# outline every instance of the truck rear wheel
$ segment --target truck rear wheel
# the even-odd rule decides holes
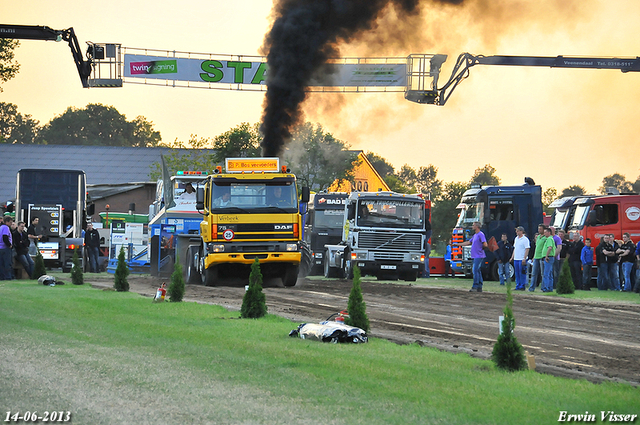
[[[188,284],[196,284],[200,283],[200,275],[198,271],[199,255],[199,246],[189,246],[186,254],[187,256],[187,262],[185,270],[185,279]]]
[[[287,265],[284,276],[282,279],[284,287],[292,287],[296,285],[297,280],[300,267],[299,265]]]
[[[499,277],[498,262],[496,261],[495,260],[491,267],[491,271],[490,274],[491,280],[498,281],[501,279]],[[515,278],[515,270],[512,264],[510,262],[508,265],[508,269],[507,273],[508,275],[508,279],[512,281],[513,282]]]

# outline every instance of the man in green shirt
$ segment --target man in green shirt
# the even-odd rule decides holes
[[[553,284],[554,280],[553,269],[553,265],[555,261],[556,243],[551,234],[551,229],[547,227],[544,229],[545,240],[543,248],[544,258],[544,268],[542,286],[541,290],[544,292],[553,292]]]
[[[531,292],[535,291],[535,289],[543,273],[543,268],[544,264],[542,260],[544,256],[543,250],[546,239],[544,235],[544,224],[540,224],[538,227],[538,232],[535,238],[535,248],[531,273],[531,280],[529,290]]]

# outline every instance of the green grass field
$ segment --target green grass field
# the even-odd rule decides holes
[[[1,347],[0,352],[0,416],[8,412],[57,410],[72,411],[73,424],[156,423],[207,423],[430,424],[536,424],[557,423],[561,410],[573,414],[595,413],[600,421],[600,411],[640,414],[640,389],[623,384],[597,384],[543,375],[530,371],[509,374],[496,369],[490,362],[413,345],[401,346],[377,338],[364,345],[334,345],[288,337],[288,332],[298,324],[272,315],[259,320],[239,319],[239,314],[216,306],[183,302],[155,304],[138,294],[96,290],[86,286],[40,286],[31,281],[0,282]]]

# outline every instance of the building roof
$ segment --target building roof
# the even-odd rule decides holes
[[[137,182],[150,182],[151,164],[161,161],[161,154],[168,154],[170,148],[143,148],[76,145],[38,145],[0,144],[0,204],[15,198],[15,192],[16,178],[18,170],[26,168],[53,169],[79,169],[85,171],[87,178],[87,184],[119,184]],[[180,152],[189,153],[189,150],[179,150]]]

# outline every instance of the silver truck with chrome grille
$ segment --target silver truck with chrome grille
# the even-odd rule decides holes
[[[424,270],[425,264],[426,230],[425,201],[421,196],[402,194],[391,192],[354,192],[349,197],[345,205],[342,240],[339,245],[325,245],[324,262],[324,277],[352,277],[354,266],[358,267],[363,275],[372,275],[382,279],[401,279],[414,282]]]

